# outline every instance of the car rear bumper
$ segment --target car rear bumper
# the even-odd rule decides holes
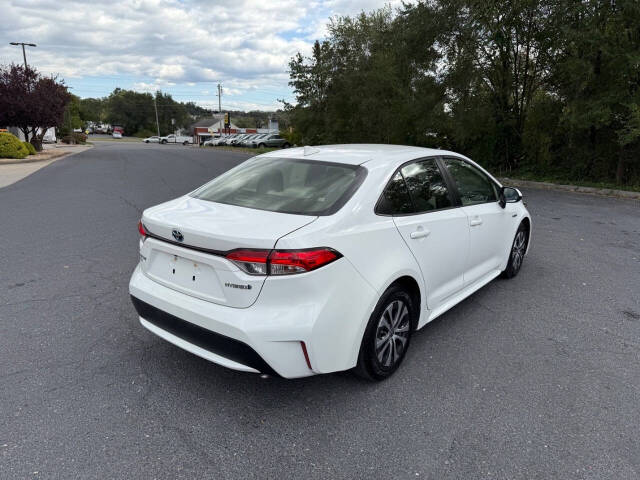
[[[349,369],[355,365],[364,328],[378,296],[374,289],[360,276],[345,258],[313,272],[279,278],[268,277],[256,302],[248,308],[236,308],[220,305],[179,292],[152,280],[137,267],[131,278],[129,290],[142,325],[152,332],[179,347],[208,360],[226,367],[247,372],[274,374],[287,378],[294,378]],[[306,348],[311,367],[309,368],[301,342]]]
[[[256,373],[277,374],[251,347],[244,343],[198,326],[183,320],[142,301],[131,295],[131,300],[139,315],[141,324],[153,333],[178,346],[206,359],[237,370]]]

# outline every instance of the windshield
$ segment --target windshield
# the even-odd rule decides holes
[[[196,198],[219,203],[283,213],[311,215],[329,215],[338,211],[355,192],[366,176],[366,171],[362,166],[294,159],[254,157],[199,188],[190,195]]]

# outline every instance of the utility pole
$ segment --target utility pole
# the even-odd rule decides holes
[[[10,42],[10,45],[12,45],[16,46],[21,45],[22,47],[23,55],[25,70],[28,68],[26,57],[25,46],[37,47],[37,45],[32,43],[16,42]]]
[[[157,91],[154,97],[154,103],[156,120],[157,128],[157,133],[158,137],[160,137],[160,133],[158,116],[157,105]]]
[[[222,88],[220,83],[218,83],[217,87],[218,91],[219,107],[218,113],[219,111],[219,115],[222,115],[221,109],[221,102]],[[222,129],[222,116],[220,118],[220,123],[219,130],[221,133]]]

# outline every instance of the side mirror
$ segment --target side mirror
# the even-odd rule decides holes
[[[521,192],[517,189],[512,187],[505,187],[503,186],[500,191],[499,198],[500,207],[505,208],[507,203],[516,203],[522,200],[522,196]]]

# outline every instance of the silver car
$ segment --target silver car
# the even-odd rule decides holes
[[[288,148],[292,145],[284,138],[278,134],[268,134],[261,138],[255,139],[252,141],[250,146],[254,148],[263,148],[267,147],[272,148]]]

